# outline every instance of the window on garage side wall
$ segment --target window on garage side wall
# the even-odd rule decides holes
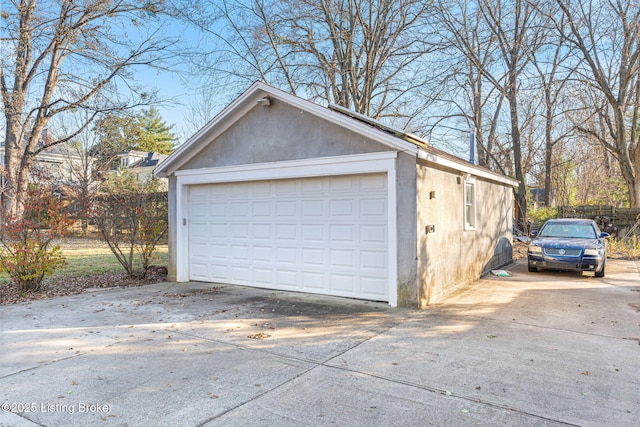
[[[470,177],[466,177],[464,184],[464,224],[465,230],[475,230],[476,226],[476,208],[475,185],[476,184],[475,179]]]

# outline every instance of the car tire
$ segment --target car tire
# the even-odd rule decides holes
[[[598,271],[595,272],[595,277],[596,277],[600,278],[605,277],[605,272],[606,260],[603,264],[602,268]]]
[[[528,271],[531,272],[537,272],[540,270],[536,267],[535,267],[530,264],[528,266]]]

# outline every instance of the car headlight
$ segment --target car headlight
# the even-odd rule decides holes
[[[542,253],[542,247],[533,245],[532,245],[530,246],[529,247],[529,252],[532,253]]]
[[[599,254],[599,253],[598,249],[586,249],[584,253],[584,255],[591,256],[598,256]]]

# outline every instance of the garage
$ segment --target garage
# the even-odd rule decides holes
[[[188,200],[189,247],[188,251],[190,280],[206,281],[377,300],[388,301],[387,206],[386,176],[382,174],[365,174],[297,179],[271,180],[190,186]]]
[[[512,262],[512,208],[514,180],[479,167],[429,146],[427,141],[337,105],[321,106],[258,81],[188,140],[155,170],[156,176],[167,178],[169,194],[169,279],[178,282],[198,281],[336,296],[388,302],[390,306],[423,307],[434,304],[487,271]]]

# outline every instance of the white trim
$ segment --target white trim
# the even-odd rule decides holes
[[[465,231],[473,231],[477,229],[477,224],[476,183],[476,179],[470,175],[468,173],[465,177],[463,184],[463,225]],[[470,204],[472,209],[472,215],[471,222],[467,216],[467,185],[470,185],[472,193],[471,196],[472,199]]]
[[[326,176],[340,174],[353,174],[386,171],[386,164],[389,159],[394,159],[398,156],[396,151],[388,151],[375,153],[325,157],[263,163],[185,170],[176,172],[178,183],[187,184],[248,181],[272,179],[282,179],[315,176]],[[316,171],[310,175],[309,170]]]
[[[420,149],[418,153],[418,158],[425,160],[429,162],[459,171],[463,173],[467,173],[472,175],[508,185],[511,186],[518,186],[519,182],[516,180],[509,177],[478,168],[471,165],[466,165],[437,155],[422,149]]]
[[[388,230],[388,297],[390,306],[397,306],[397,254],[398,250],[397,231],[396,160],[398,153],[393,151],[364,154],[296,160],[212,168],[178,171],[176,175],[176,279],[179,283],[189,281],[188,224],[183,223],[189,216],[188,207],[189,185],[204,184],[298,178],[343,175],[352,175],[366,173],[387,173]]]

